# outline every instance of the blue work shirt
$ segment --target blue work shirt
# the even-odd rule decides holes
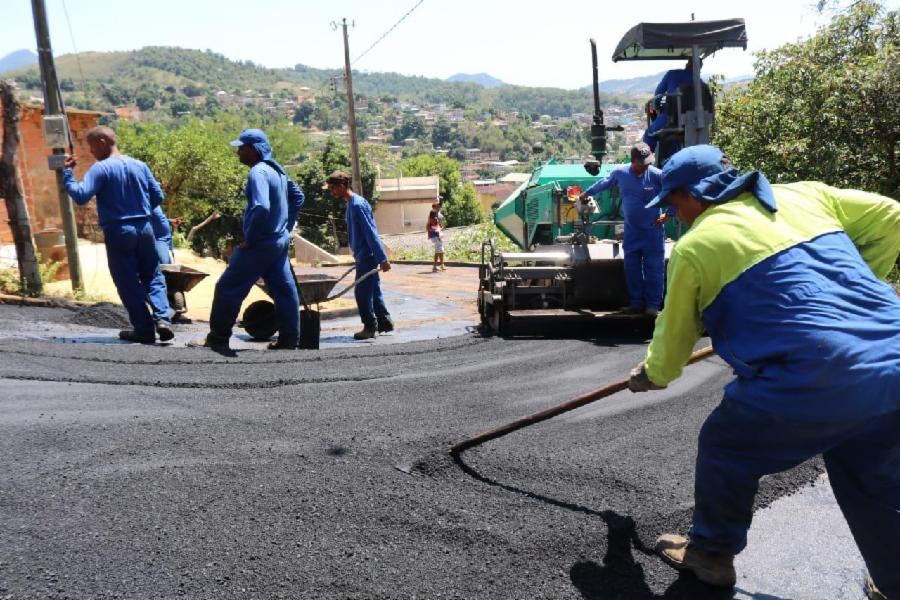
[[[251,167],[245,189],[245,195],[247,202],[243,217],[244,242],[249,246],[262,242],[275,241],[287,236],[292,229],[305,199],[303,192],[291,179],[275,170],[271,165],[261,161]]]
[[[354,257],[358,261],[370,257],[374,257],[377,263],[387,261],[387,256],[380,241],[370,205],[362,196],[354,193],[345,210],[345,217],[348,233],[348,244]]]
[[[614,186],[618,186],[620,193],[623,214],[626,226],[637,229],[648,230],[656,228],[656,221],[660,214],[659,208],[646,209],[645,205],[661,191],[662,173],[657,167],[649,166],[642,176],[637,176],[632,169],[631,164],[626,164],[615,168],[608,177],[597,181],[586,190],[586,195],[593,195],[598,192],[607,190]]]
[[[662,94],[669,94],[677,92],[680,85],[687,83],[690,84],[693,80],[692,70],[687,69],[668,70],[657,86],[654,93],[654,104],[659,109],[661,105],[661,98],[655,98]]]
[[[171,244],[172,238],[172,230],[168,219],[159,205],[152,210],[150,217],[150,221],[154,232],[154,236],[156,240],[165,242]]]
[[[72,169],[63,169],[64,182],[67,192],[76,204],[83,205],[89,202],[91,198],[96,196],[99,225],[104,227],[122,222],[149,217],[152,210],[165,198],[159,184],[145,163],[124,155],[114,155],[95,163],[90,167],[81,183],[76,180]]]

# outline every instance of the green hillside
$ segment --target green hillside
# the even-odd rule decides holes
[[[57,67],[64,91],[73,94],[70,103],[87,108],[110,110],[116,106],[136,103],[139,95],[156,99],[155,108],[163,108],[172,102],[211,95],[221,90],[231,94],[240,94],[249,89],[259,96],[281,91],[281,97],[287,97],[308,86],[317,95],[332,93],[331,81],[337,78],[339,85],[344,73],[339,69],[319,69],[299,64],[292,69],[271,69],[246,61],[232,61],[215,52],[169,47],[146,47],[136,51],[114,52],[87,52],[77,55],[64,55],[57,58]],[[510,86],[488,89],[474,83],[445,81],[439,79],[387,73],[354,72],[354,91],[359,95],[377,98],[389,98],[417,103],[440,103],[483,110],[493,109],[556,116],[568,116],[576,112],[592,112],[590,91]],[[11,72],[26,90],[40,89],[37,67]]]

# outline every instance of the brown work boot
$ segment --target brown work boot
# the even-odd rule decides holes
[[[366,324],[362,330],[354,334],[354,339],[359,340],[363,340],[375,338],[376,334],[375,326],[370,324]]]
[[[866,575],[865,586],[868,600],[888,600],[886,596],[882,594],[876,586],[873,580],[870,575]]]
[[[679,570],[692,572],[700,581],[716,587],[734,587],[736,580],[736,575],[733,563],[733,555],[710,553],[691,545],[687,537],[673,534],[664,534],[658,538],[655,547],[655,552],[669,565]]]

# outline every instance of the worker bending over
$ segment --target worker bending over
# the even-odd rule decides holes
[[[103,231],[109,269],[121,301],[128,314],[132,329],[120,331],[119,336],[123,340],[151,344],[155,343],[157,333],[161,341],[171,340],[174,336],[169,319],[169,307],[165,282],[160,270],[153,228],[150,219],[153,210],[158,207],[164,196],[158,183],[145,163],[122,154],[117,149],[115,132],[108,127],[98,126],[89,130],[86,137],[91,153],[97,161],[90,167],[81,183],[76,180],[72,170],[78,164],[75,156],[67,156],[64,161],[63,176],[67,192],[77,205],[84,205],[96,196],[99,223]],[[154,313],[152,317],[145,302],[146,297],[150,298]]]
[[[653,166],[654,156],[648,144],[639,142],[631,148],[631,164],[617,167],[604,179],[599,180],[581,194],[582,199],[615,186],[619,188],[625,225],[624,230],[624,266],[630,305],[622,312],[635,314],[642,313],[655,317],[662,304],[664,289],[664,246],[665,234],[662,226],[668,217],[657,208],[644,207],[661,189],[661,171]]]
[[[838,189],[814,181],[772,186],[760,172],[740,174],[717,147],[701,144],[675,153],[662,171],[662,190],[648,206],[673,205],[679,219],[691,227],[674,248],[668,267],[668,293],[644,362],[632,372],[629,388],[636,392],[663,388],[679,376],[697,340],[706,330],[717,353],[735,370],[736,378],[725,387],[724,398],[703,424],[698,443],[693,524],[688,537],[666,534],[657,541],[657,552],[675,568],[694,572],[700,580],[719,587],[735,585],[733,557],[745,547],[760,477],[791,468],[821,453],[833,491],[869,570],[869,595],[900,599],[900,298],[884,280],[900,253],[900,203],[868,192]]]
[[[283,168],[274,158],[266,134],[258,129],[245,129],[231,145],[236,147],[239,161],[250,168],[244,192],[247,202],[243,217],[244,240],[234,252],[226,269],[216,284],[210,319],[210,331],[206,337],[190,342],[190,346],[203,346],[226,351],[242,303],[257,280],[261,277],[274,301],[279,334],[277,341],[269,344],[269,349],[292,349],[297,347],[299,335],[299,297],[293,272],[288,258],[289,236],[304,201],[304,193],[286,174]]]

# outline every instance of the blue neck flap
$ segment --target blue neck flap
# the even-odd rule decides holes
[[[750,192],[760,203],[764,208],[773,213],[777,211],[775,197],[770,183],[763,173],[759,171],[753,171],[742,175],[737,169],[732,168],[708,177],[688,187],[689,192],[698,199],[715,204],[721,204],[729,201],[746,191]]]

